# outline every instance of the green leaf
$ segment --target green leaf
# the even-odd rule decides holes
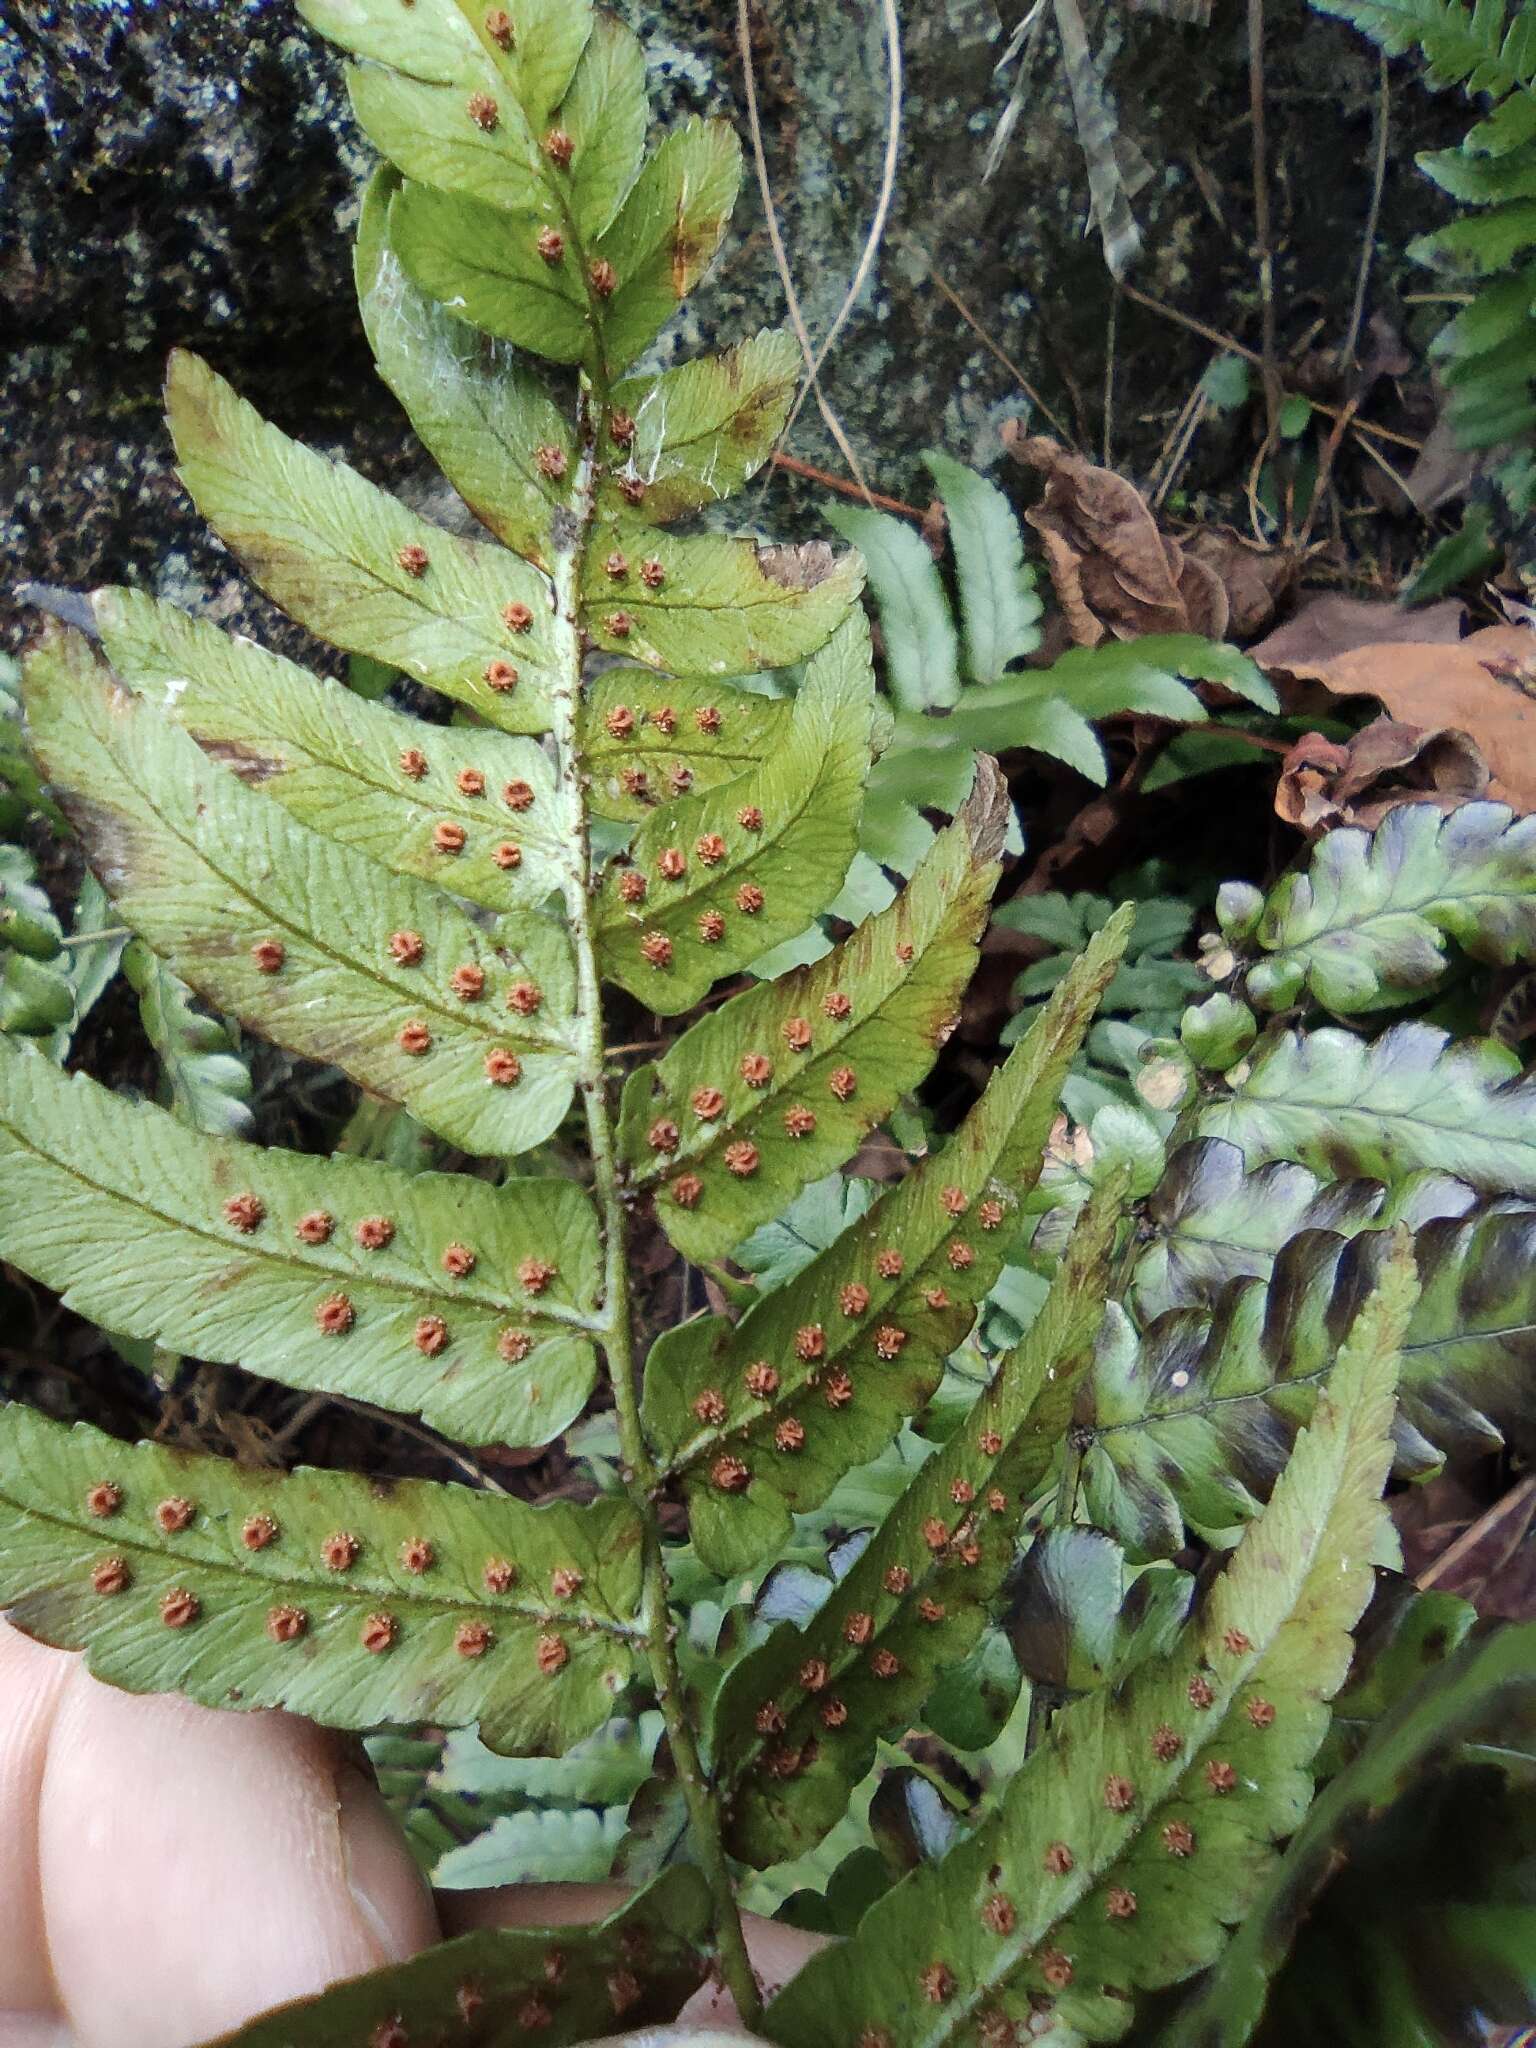
[[[557,1758],[514,1759],[492,1754],[465,1729],[450,1735],[436,1779],[444,1795],[463,1797],[479,1821],[472,1839],[454,1845],[436,1860],[430,1876],[436,1889],[465,1889],[533,1882],[597,1882],[609,1877],[625,1832],[631,1802],[653,1775],[653,1761],[662,1726],[661,1715],[649,1711],[639,1721],[617,1718]]]
[[[568,166],[561,170],[545,145],[546,177],[553,183],[576,231],[585,241],[600,237],[612,223],[641,170],[647,125],[645,52],[634,32],[613,15],[602,11],[594,16],[592,30],[570,85],[551,126],[570,138],[574,149]]]
[[[1506,270],[1516,256],[1528,251],[1536,242],[1536,199],[1524,199],[1491,208],[1488,212],[1454,221],[1449,227],[1412,239],[1406,253],[1414,260],[1459,275],[1483,276]]]
[[[1102,1531],[1077,1523],[1045,1529],[1033,1540],[1009,1589],[1007,1628],[1020,1668],[1032,1684],[1050,1688],[1053,1695],[1084,1694],[1108,1683],[1119,1683],[1150,1656],[1171,1653],[1187,1618],[1194,1582],[1187,1573],[1162,1567],[1129,1575],[1124,1550]]]
[[[1088,1210],[1035,1324],[945,1445],[921,1467],[865,1549],[804,1628],[784,1626],[731,1670],[718,1702],[715,1745],[732,1783],[727,1844],[755,1868],[803,1854],[842,1816],[852,1788],[870,1767],[879,1735],[907,1728],[940,1676],[968,1656],[986,1626],[989,1608],[1014,1560],[1021,1510],[1038,1492],[1071,1422],[1073,1393],[1103,1309],[1109,1259],[1124,1193],[1122,1182]]]
[[[140,1018],[160,1062],[175,1114],[192,1128],[216,1136],[248,1136],[253,1120],[249,1102],[252,1084],[250,1072],[224,1023],[196,1009],[191,991],[170,973],[142,941],[130,942],[121,961],[126,977],[139,996]]]
[[[401,69],[351,66],[348,82],[358,120],[380,151],[413,180],[485,202],[524,224],[597,236],[609,225],[638,172],[644,143],[646,107],[643,53],[633,33],[609,15],[598,16],[588,34],[580,22],[590,11],[579,6],[569,9],[566,22],[586,40],[569,87],[546,129],[540,125],[562,76],[550,71],[533,105],[519,104],[527,94],[526,57],[557,54],[558,43],[546,37],[546,52],[502,51],[492,38],[469,46],[447,80],[429,81]]]
[[[595,1323],[599,1262],[594,1214],[586,1194],[569,1180],[509,1180],[498,1188],[472,1177],[418,1174],[355,1158],[322,1159],[203,1136],[152,1105],[133,1106],[81,1075],[69,1080],[26,1045],[0,1039],[0,1158],[0,1253],[105,1327],[211,1360],[237,1362],[285,1384],[341,1393],[414,1414],[462,1441],[544,1443],[580,1413],[595,1373],[585,1329]],[[536,1295],[525,1288],[518,1268],[531,1257],[558,1268]],[[441,1262],[451,1244],[473,1252],[473,1271],[453,1279]],[[339,1299],[353,1312],[350,1324],[328,1332],[318,1312]],[[389,1241],[372,1249],[353,1235],[366,1219],[376,1239],[378,1218],[393,1228]]]
[[[504,10],[510,31],[502,41],[491,33],[490,11],[464,0],[413,0],[407,10],[396,0],[298,0],[299,13],[324,35],[352,53],[432,84],[443,85],[493,76],[506,84],[536,133],[565,94],[593,27],[591,0],[509,0]]]
[[[536,2033],[544,2048],[570,2048],[623,2027],[643,2028],[671,2021],[707,1975],[710,1904],[707,1887],[697,1868],[672,1867],[608,1917],[586,1926],[533,1929],[482,1929],[263,2017],[207,2048],[320,2048],[403,2035],[413,2048],[485,2048]]]
[[[47,893],[39,883],[36,859],[26,847],[0,840],[0,1032],[32,1035],[47,1045],[51,1057],[63,1059],[77,1018],[71,956],[63,947],[63,933]]]
[[[1529,1724],[1536,1657],[1536,1625],[1526,1623],[1472,1643],[1433,1673],[1382,1722],[1358,1759],[1322,1792],[1281,1859],[1272,1865],[1245,1918],[1198,1993],[1156,2039],[1166,2048],[1199,2040],[1204,2048],[1237,2048],[1252,2039],[1265,2010],[1269,1987],[1311,1914],[1328,1914],[1327,1879],[1357,1854],[1362,1832],[1423,1784],[1425,1774],[1470,1736],[1480,1732],[1508,1740],[1511,1724],[1521,1727],[1520,1752],[1530,1762]],[[1404,1980],[1414,1975],[1406,1948],[1399,1963]]]
[[[1268,957],[1250,967],[1244,983],[1249,998],[1264,1008],[1290,1007],[1302,986],[1325,1008],[1344,1016],[1413,1002],[1445,979],[1447,937],[1477,960],[1507,967],[1536,953],[1536,820],[1519,818],[1503,804],[1476,802],[1442,815],[1433,805],[1402,804],[1389,811],[1374,832],[1346,829],[1327,833],[1313,850],[1308,871],[1285,875],[1270,895],[1255,936]]]
[[[480,330],[561,362],[587,361],[603,385],[644,350],[710,264],[730,216],[740,178],[740,146],[726,121],[689,119],[671,131],[641,169],[610,227],[586,245],[557,231],[553,244],[534,213],[509,213],[470,194],[409,181],[390,207],[390,239],[407,273],[433,298]],[[606,295],[591,284],[589,264],[609,265],[614,280]]]
[[[947,517],[964,626],[967,673],[977,682],[988,683],[998,679],[1011,662],[1035,650],[1040,644],[1039,620],[1043,610],[1032,567],[1026,565],[1022,532],[1005,494],[982,474],[931,449],[923,458],[941,493]]]
[[[864,555],[870,591],[879,611],[889,692],[902,711],[918,712],[955,704],[960,697],[959,646],[949,602],[931,552],[920,535],[907,521],[863,506],[837,505],[826,508],[826,520]]]
[[[380,660],[467,704],[493,725],[515,732],[540,732],[549,725],[553,618],[550,587],[543,576],[510,553],[462,539],[427,523],[350,468],[322,457],[268,424],[199,358],[178,350],[172,357],[167,382],[168,413],[183,481],[198,508],[260,586],[293,617],[333,645]],[[493,662],[517,670],[515,688],[495,690],[486,679]],[[508,605],[523,605],[532,618],[526,630],[513,630],[502,615]]]
[[[1435,1771],[1351,1842],[1350,1857],[1302,1929],[1297,1948],[1273,1985],[1260,2048],[1283,2048],[1321,2027],[1335,2048],[1378,2048],[1383,2041],[1435,2048],[1475,2026],[1484,2038],[1517,2043],[1536,2009],[1536,1922],[1527,1877],[1536,1848],[1536,1801],[1529,1790],[1530,1739],[1519,1713],[1525,1695],[1512,1692],[1503,1746],[1479,1745],[1463,1769]]]
[[[867,631],[861,615],[854,613],[808,668],[782,746],[759,769],[718,787],[660,804],[638,831],[623,864],[611,864],[601,881],[598,934],[603,971],[661,1015],[673,1015],[696,1004],[713,982],[802,930],[812,907],[835,896],[852,856],[868,758],[872,690]],[[622,895],[625,874],[637,874],[647,887],[633,903]],[[669,876],[660,863],[674,866],[680,856],[683,873]]]
[[[1280,1160],[1247,1172],[1242,1152],[1224,1141],[1206,1138],[1178,1147],[1146,1206],[1142,1235],[1145,1248],[1137,1259],[1133,1283],[1137,1312],[1144,1320],[1176,1307],[1212,1304],[1229,1281],[1242,1277],[1267,1278],[1282,1246],[1305,1230],[1326,1229],[1347,1236],[1403,1220],[1415,1229],[1437,1217],[1461,1217],[1475,1202],[1471,1189],[1450,1176],[1427,1172],[1413,1175],[1390,1190],[1368,1179],[1327,1181],[1299,1166]]]
[[[734,130],[726,120],[691,118],[676,125],[648,158],[611,227],[594,244],[597,256],[612,263],[618,285],[596,313],[598,359],[610,375],[629,364],[650,344],[711,264],[734,207],[741,175],[741,152]]]
[[[26,849],[0,841],[0,945],[39,960],[53,960],[61,950],[62,931],[47,894],[38,881],[35,861]]]
[[[1224,1138],[1241,1148],[1251,1166],[1276,1158],[1295,1160],[1328,1177],[1359,1173],[1391,1182],[1423,1167],[1444,1171],[1484,1191],[1536,1194],[1536,1086],[1521,1079],[1519,1060],[1489,1039],[1451,1043],[1449,1034],[1422,1023],[1401,1023],[1368,1042],[1340,1029],[1270,1032],[1260,1042],[1236,1088],[1201,1112],[1199,1133]]]
[[[220,1010],[307,1057],[334,1063],[377,1092],[401,1102],[430,1127],[467,1150],[505,1156],[537,1144],[555,1128],[569,1103],[575,1062],[569,1047],[574,990],[568,942],[560,929],[532,915],[482,931],[430,884],[393,876],[369,858],[311,832],[203,754],[195,742],[110,681],[83,638],[54,629],[27,665],[28,709],[36,748],[120,913],[176,973]],[[543,993],[534,1016],[509,1013],[503,998],[524,980]],[[396,933],[423,939],[422,958],[412,964],[396,958],[389,942]],[[504,1086],[494,1080],[486,1059],[510,1051],[521,1067]],[[456,993],[450,977],[462,967],[484,977],[480,997]],[[400,1042],[406,1024],[425,1026],[430,1038],[424,1051]],[[264,967],[260,948],[277,946]]]
[[[1070,972],[1030,1036],[1006,1061],[950,1143],[882,1196],[855,1228],[809,1266],[793,1287],[764,1299],[734,1329],[711,1319],[670,1333],[652,1349],[645,1380],[646,1427],[687,1493],[694,1545],[711,1568],[727,1574],[766,1554],[787,1535],[791,1513],[816,1507],[846,1470],[885,1449],[902,1420],[925,1405],[1004,1262],[1011,1214],[1037,1180],[1062,1081],[1116,963],[1129,919],[1113,919]]]
[[[757,1229],[733,1251],[734,1262],[755,1277],[764,1293],[786,1284],[812,1262],[818,1252],[827,1249],[848,1227],[866,1212],[879,1191],[872,1181],[832,1174],[806,1188],[775,1221]]]
[[[70,1050],[74,1035],[114,979],[128,940],[123,928],[115,926],[110,902],[95,875],[87,871],[82,878],[71,922],[72,943],[56,965],[70,984],[73,1002],[72,1015],[46,1045],[50,1056],[61,1064]]]
[[[780,435],[799,383],[800,355],[793,336],[783,331],[765,331],[716,355],[700,357],[654,376],[633,378],[614,387],[612,404],[636,422],[620,475],[605,471],[598,483],[598,510],[609,519],[630,517],[661,524],[700,511],[734,494],[762,466]],[[620,479],[644,489],[637,506],[619,492]]]
[[[1192,635],[1149,635],[1130,642],[1108,642],[1096,648],[1069,648],[1050,668],[1029,670],[967,693],[951,721],[955,731],[973,745],[994,751],[1021,742],[1011,737],[1034,706],[1045,699],[1058,698],[1084,718],[1093,720],[1135,711],[1183,722],[1203,721],[1207,713],[1187,682],[1214,681],[1267,711],[1279,709],[1272,688],[1251,659],[1236,650]]]
[[[1249,1533],[1177,1651],[1067,1709],[1007,1789],[998,1811],[939,1862],[920,1867],[871,1908],[852,1939],[817,1956],[770,2005],[764,2024],[770,2038],[802,2048],[846,2040],[851,2025],[879,2025],[897,2047],[974,2039],[988,2022],[1048,2024],[1087,2040],[1119,2039],[1134,2019],[1133,1994],[1181,1981],[1212,1961],[1273,1865],[1272,1841],[1292,1833],[1311,1793],[1307,1767],[1327,1726],[1327,1702],[1348,1671],[1351,1629],[1365,1602],[1387,1468],[1397,1343],[1413,1299],[1412,1267],[1399,1255],[1351,1326],[1330,1388],[1260,1523]]]
[[[190,733],[210,756],[307,826],[397,872],[451,885],[452,893],[497,910],[539,902],[558,887],[574,829],[569,802],[559,789],[548,757],[539,743],[473,726],[432,726],[361,699],[340,683],[316,676],[257,646],[135,591],[103,590],[91,599],[115,673],[159,712]],[[434,827],[446,821],[464,829],[463,846],[449,861],[434,839]],[[514,780],[532,792],[526,808],[512,814],[499,795]],[[401,770],[405,755],[420,755],[419,774]],[[517,865],[504,866],[509,845],[518,849]]]
[[[1354,1760],[1385,1715],[1462,1644],[1480,1621],[1475,1607],[1465,1599],[1434,1589],[1419,1591],[1410,1579],[1383,1573],[1356,1634],[1356,1649],[1348,1683],[1336,1697],[1330,1730],[1318,1758],[1319,1781],[1335,1776]]]
[[[1211,406],[1222,412],[1237,410],[1247,403],[1252,393],[1252,375],[1248,361],[1234,354],[1224,353],[1212,361],[1200,379],[1200,389]]]
[[[467,195],[508,217],[505,232],[559,225],[557,193],[543,174],[540,145],[516,101],[506,94],[489,54],[481,53],[465,62],[451,84],[434,84],[372,64],[347,66],[347,84],[356,120],[375,147],[408,177],[447,193]]]
[[[302,1468],[286,1475],[242,1468],[224,1459],[119,1441],[83,1424],[67,1428],[15,1403],[0,1410],[0,1599],[13,1625],[55,1647],[84,1650],[94,1674],[132,1692],[179,1691],[210,1706],[286,1707],[333,1727],[364,1728],[388,1721],[458,1725],[477,1720],[486,1742],[513,1750],[561,1748],[602,1724],[637,1670],[641,1530],[633,1509],[621,1502],[542,1508],[457,1486],[404,1479],[384,1488],[361,1476]],[[499,1594],[488,1590],[485,1573],[515,1564],[514,1583]],[[563,1599],[551,1585],[555,1574],[575,1573],[575,1591]]]
[[[388,210],[399,180],[387,169],[377,172],[365,192],[353,265],[363,321],[379,372],[399,400],[428,451],[481,522],[500,540],[539,567],[550,568],[550,537],[555,511],[567,502],[576,464],[575,440],[569,423],[542,384],[509,346],[481,337],[420,291],[407,276],[388,241]],[[559,478],[551,478],[538,463],[541,448],[564,458]]]
[[[1174,1309],[1154,1318],[1138,1338],[1123,1310],[1112,1308],[1103,1328],[1085,1413],[1085,1479],[1092,1518],[1142,1556],[1168,1555],[1182,1546],[1185,1522],[1217,1535],[1249,1519],[1269,1492],[1297,1425],[1309,1416],[1318,1388],[1328,1384],[1342,1328],[1379,1271],[1390,1240],[1384,1230],[1365,1230],[1348,1242],[1326,1229],[1309,1229],[1289,1242],[1267,1279],[1238,1280],[1209,1308]],[[1429,1221],[1413,1237],[1424,1285],[1404,1338],[1397,1440],[1401,1468],[1418,1477],[1437,1469],[1446,1455],[1480,1456],[1536,1431],[1531,1362],[1536,1356],[1536,1214],[1526,1207]]]
[[[703,793],[761,766],[781,751],[793,720],[791,702],[712,681],[656,677],[641,669],[611,668],[584,690],[578,712],[578,750],[590,782],[588,801],[598,816],[641,821],[662,805],[693,790]]]
[[[583,561],[579,615],[595,646],[677,676],[722,678],[790,666],[822,648],[847,615],[861,588],[862,565],[854,553],[836,558],[824,544],[776,548],[714,534],[660,535],[631,517],[595,528]]]
[[[928,1071],[958,1015],[996,878],[1006,810],[1006,790],[994,766],[986,763],[971,801],[922,863],[905,893],[815,965],[760,985],[700,1019],[659,1062],[638,1069],[625,1085],[620,1145],[635,1185],[666,1183],[657,1196],[657,1213],[674,1244],[691,1260],[719,1259],[805,1187],[845,1161]],[[752,1148],[751,1172],[740,1174],[740,1146]],[[684,1174],[692,1200],[680,1204],[674,1190]]]
[[[52,963],[41,962],[25,954],[8,950],[0,959],[0,1033],[35,1034],[53,1043],[71,1026],[76,1008],[67,975]]]
[[[588,354],[591,341],[589,306],[571,250],[552,263],[539,253],[540,229],[485,202],[408,181],[392,200],[389,215],[389,242],[407,275],[417,287],[453,315],[482,333],[561,363],[575,364]]]

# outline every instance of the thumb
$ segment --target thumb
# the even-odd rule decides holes
[[[310,1724],[281,1713],[222,1713],[171,1697],[134,1698],[100,1685],[77,1664],[57,1703],[43,1775],[37,1856],[44,1924],[57,1994],[80,2048],[179,2048],[232,2029],[260,2011],[412,1954],[440,1938],[429,1896],[377,1791],[342,1743]]]

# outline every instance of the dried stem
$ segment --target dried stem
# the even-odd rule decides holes
[[[580,413],[583,449],[577,484],[578,523],[570,545],[555,564],[556,648],[562,679],[554,694],[552,734],[574,829],[563,894],[577,977],[578,1085],[584,1108],[604,1257],[602,1342],[613,1394],[625,1485],[643,1527],[642,1625],[651,1678],[687,1809],[694,1851],[712,1897],[714,1932],[721,1974],[747,2028],[757,2025],[761,2007],[721,1833],[718,1806],[698,1750],[675,1654],[667,1575],[654,1497],[659,1478],[642,1428],[628,1278],[626,1215],[618,1173],[596,950],[590,907],[590,843],[575,733],[583,664],[576,590],[582,554],[591,526],[594,422],[585,392]]]
[[[1262,356],[1230,336],[1200,320],[1143,292],[1134,285],[1121,281],[1121,293],[1155,314],[1185,328],[1216,346],[1256,366],[1262,365]],[[1349,424],[1357,434],[1393,443],[1419,453],[1424,445],[1421,440],[1375,423],[1354,418]],[[1311,409],[1330,418],[1338,418],[1344,408],[1310,397]]]
[[[1259,268],[1262,346],[1261,355],[1267,422],[1266,448],[1271,449],[1279,442],[1282,389],[1277,354],[1272,237],[1267,158],[1264,73],[1264,0],[1247,0],[1248,57],[1254,219]]]
[[[783,238],[767,164],[757,100],[755,67],[752,56],[749,0],[738,0],[737,32],[754,166],[772,252],[785,296],[791,323],[806,365],[806,388],[813,388],[824,423],[866,498],[873,502],[857,458],[843,428],[820,384],[818,359],[805,322]]]
[[[1383,196],[1387,164],[1390,117],[1388,58],[1383,50],[1379,55],[1379,79],[1375,123],[1375,143],[1371,199],[1364,231],[1355,291],[1343,351],[1346,360],[1352,363],[1356,360],[1359,336],[1363,322]]]

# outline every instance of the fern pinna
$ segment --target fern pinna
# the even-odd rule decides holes
[[[382,155],[359,225],[357,287],[377,366],[485,536],[451,534],[264,421],[204,362],[172,358],[168,416],[187,490],[257,583],[315,635],[436,692],[448,722],[419,720],[131,590],[97,592],[92,639],[51,626],[28,662],[23,697],[35,759],[124,926],[150,1037],[187,1050],[165,1109],[61,1071],[62,1041],[0,1035],[0,1254],[114,1335],[420,1418],[459,1446],[550,1444],[598,1398],[612,1409],[620,1456],[606,1495],[537,1506],[467,1485],[261,1470],[0,1409],[0,1599],[13,1622],[121,1686],[247,1709],[284,1704],[337,1728],[476,1725],[489,1754],[556,1757],[653,1702],[665,1727],[652,1793],[682,1808],[676,1859],[618,1913],[577,1934],[480,1933],[252,2024],[245,2042],[576,2040],[673,2014],[710,1971],[778,2038],[910,2042],[1115,2037],[1138,1989],[1172,1985],[1208,1963],[1298,1814],[1365,1589],[1411,1265],[1382,1238],[1330,1326],[1344,1350],[1330,1386],[1309,1356],[1293,1457],[1177,1650],[1063,1715],[1003,1803],[952,1855],[892,1890],[853,1941],[762,2008],[737,1904],[752,1869],[822,1849],[877,1754],[991,1628],[1031,1514],[1048,1498],[1066,1536],[1084,1490],[1151,1557],[1176,1546],[1193,1489],[1166,1482],[1155,1392],[1106,1451],[1115,1328],[1093,1352],[1122,1239],[1127,1174],[1104,1168],[1020,1345],[971,1351],[959,1418],[945,1372],[1031,1226],[1060,1093],[1128,942],[1129,910],[1103,920],[959,1125],[790,1271],[751,1288],[721,1263],[855,1154],[931,1071],[971,977],[1011,818],[1003,780],[985,753],[947,804],[952,823],[905,836],[906,886],[840,942],[803,942],[858,860],[879,720],[857,555],[679,530],[761,468],[794,402],[796,351],[776,333],[659,372],[633,369],[719,246],[738,182],[738,145],[721,122],[686,120],[649,153],[638,42],[581,0],[302,0],[303,15],[346,51],[356,115]],[[296,1055],[339,1070],[477,1167],[457,1174],[246,1143],[241,1066],[216,1025],[196,1044],[187,990]],[[701,1682],[674,1620],[690,1586],[762,1579],[848,1478],[883,1461],[901,1474],[878,1532],[814,1612],[750,1631],[722,1686]],[[717,1306],[645,1347],[628,1266],[637,1212],[718,1281]],[[992,681],[1031,638],[1028,603],[965,587],[971,660]],[[692,1016],[652,1060],[605,1038],[604,984],[659,1018]],[[1293,982],[1329,972],[1316,932],[1275,940]],[[1205,1111],[1204,1145],[1257,1115],[1237,1094]],[[950,1421],[937,1448],[906,1428],[943,1393]],[[1244,1394],[1267,1418],[1282,1372],[1263,1360]],[[799,667],[798,687],[760,692],[752,676]]]

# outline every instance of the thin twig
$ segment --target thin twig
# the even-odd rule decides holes
[[[1320,458],[1311,500],[1295,544],[1299,550],[1307,548],[1318,509],[1324,501],[1331,479],[1331,474],[1338,449],[1350,424],[1359,401],[1357,397],[1348,403],[1339,418],[1334,421]]]
[[[1121,289],[1124,294],[1147,309],[1256,366],[1262,366],[1263,356],[1230,336],[1200,320],[1143,292],[1133,285],[1122,281]],[[1351,423],[1353,431],[1409,448],[1416,453],[1422,452],[1423,442],[1405,434],[1356,418]],[[1337,418],[1344,409],[1317,399],[1308,399],[1314,410],[1330,418]]]
[[[868,489],[779,450],[770,458],[774,466],[788,473],[813,481],[834,492],[851,497],[862,498],[875,507],[909,518],[921,524],[927,517],[926,511],[902,501]]]
[[[120,926],[92,932],[66,935],[60,939],[59,944],[65,948],[82,946],[99,942],[131,937],[133,932],[130,927]]]
[[[1276,320],[1265,114],[1264,47],[1264,0],[1247,0],[1249,86],[1254,219],[1259,268],[1262,345],[1261,359],[1267,421],[1267,446],[1272,449],[1279,441],[1279,420],[1282,391],[1276,344]]]
[[[1148,486],[1148,504],[1156,512],[1161,508],[1187,458],[1194,439],[1204,421],[1209,405],[1203,386],[1197,384],[1187,398],[1154,463]]]
[[[894,197],[902,134],[901,111],[903,68],[896,0],[881,0],[888,79],[886,143],[875,209],[861,254],[843,299],[823,341],[807,367],[807,382],[802,385],[779,437],[780,445],[793,427],[804,402],[810,382],[814,382],[861,295],[884,235]],[[745,19],[746,0],[741,0],[742,15]],[[857,477],[858,467],[850,462]]]
[[[1536,1473],[1526,1477],[1491,1506],[1417,1576],[1415,1583],[1419,1590],[1427,1590],[1442,1580],[1503,1521],[1536,1506]]]
[[[844,459],[867,498],[871,496],[860,465],[841,424],[821,387],[815,351],[806,327],[782,235],[767,164],[757,100],[755,69],[751,49],[749,0],[738,0],[738,43],[743,72],[748,123],[754,163],[769,238],[793,328],[807,367],[807,383],[814,389],[822,419]]]
[[[1376,130],[1372,191],[1362,244],[1353,302],[1343,350],[1345,359],[1352,363],[1356,360],[1359,335],[1363,321],[1369,280],[1374,254],[1387,166],[1389,122],[1389,72],[1386,52],[1379,52],[1379,83],[1375,125]]]
[[[1113,438],[1115,387],[1120,299],[1119,290],[1112,279],[1105,360],[1102,443],[1102,463],[1105,470],[1113,469]]]
[[[973,312],[922,250],[918,249],[926,264],[930,280],[977,336],[984,346],[1016,381],[1032,404],[1064,444],[1073,445],[1072,434],[1047,404],[1036,388],[981,324]]]
[[[274,1441],[284,1442],[313,1417],[305,1410],[315,1407],[333,1406],[347,1410],[394,1429],[435,1451],[454,1464],[480,1487],[501,1495],[510,1491],[491,1475],[472,1454],[423,1423],[365,1400],[332,1392],[305,1404]]]

